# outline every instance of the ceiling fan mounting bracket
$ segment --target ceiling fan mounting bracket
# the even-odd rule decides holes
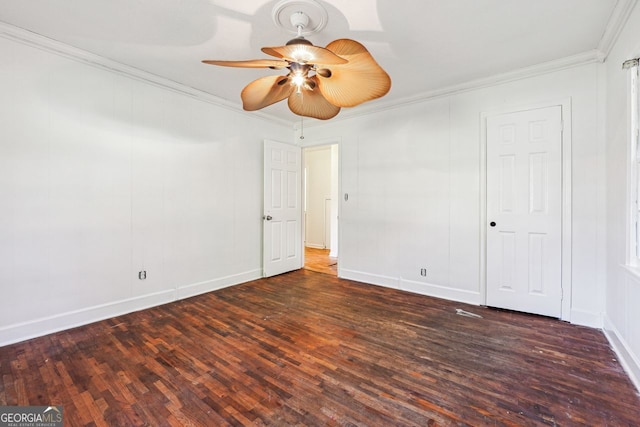
[[[298,34],[300,27],[300,35],[309,35],[320,31],[326,26],[328,17],[326,10],[320,4],[314,0],[282,0],[276,4],[272,10],[272,17],[276,26],[283,29],[289,33]]]
[[[294,12],[290,17],[290,21],[292,26],[298,31],[298,30],[302,31],[306,28],[309,23],[309,17],[304,12],[300,11],[296,12]]]

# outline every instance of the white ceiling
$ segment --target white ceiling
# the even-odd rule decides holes
[[[364,105],[379,106],[397,103],[442,89],[572,56],[594,57],[612,29],[619,8],[630,0],[317,0],[328,13],[327,25],[321,32],[307,36],[315,45],[322,46],[337,38],[352,38],[363,43],[392,78],[392,89],[386,97]],[[240,91],[251,80],[277,71],[218,67],[201,64],[202,59],[232,60],[270,58],[260,51],[260,47],[283,45],[293,35],[273,24],[272,11],[278,0],[0,0],[0,21],[208,93],[240,106]],[[267,108],[262,111],[292,122],[299,119],[282,103]]]

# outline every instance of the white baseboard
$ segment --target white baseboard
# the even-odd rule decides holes
[[[262,270],[258,269],[242,273],[212,280],[183,286],[177,289],[172,289],[156,293],[108,303],[21,323],[0,328],[0,347],[57,332],[85,325],[113,317],[122,315],[172,302],[219,289],[262,278]]]
[[[578,309],[571,309],[570,318],[570,323],[583,326],[599,329],[603,329],[603,322],[602,315],[598,313],[593,313]]]
[[[179,300],[224,288],[262,278],[262,269],[257,269],[246,272],[202,282],[186,285],[177,289],[177,299]]]
[[[371,284],[381,286],[387,287],[395,289],[400,289],[399,284],[399,279],[392,277],[379,275],[368,273],[352,270],[342,268],[340,271],[340,278]]]
[[[305,243],[305,246],[309,248],[318,249],[326,249],[324,245],[322,244],[307,243],[309,242]]]
[[[177,292],[173,289],[156,293],[95,306],[21,323],[0,328],[0,347],[68,329],[133,312],[175,301]]]
[[[357,271],[345,269],[340,269],[340,277],[346,279],[405,291],[433,297],[466,303],[476,305],[480,305],[480,297],[479,293],[475,292],[444,287],[432,284],[405,280],[401,278],[378,275]]]
[[[411,292],[433,297],[439,298],[475,305],[480,305],[481,303],[480,293],[471,291],[445,287],[429,283],[426,283],[401,279],[400,282],[400,289]]]
[[[640,395],[640,355],[634,355],[625,340],[611,321],[606,315],[604,318],[604,326],[603,331],[616,354],[621,364],[629,376],[632,382]]]

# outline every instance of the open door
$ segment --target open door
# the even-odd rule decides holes
[[[302,268],[303,264],[302,250],[301,199],[301,151],[300,147],[273,141],[265,140],[264,145],[264,192],[263,229],[263,276],[268,277]]]

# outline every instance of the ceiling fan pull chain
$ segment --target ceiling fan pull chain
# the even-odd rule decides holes
[[[304,127],[303,123],[304,119],[302,115],[301,118],[301,133],[299,139],[302,140],[304,139]]]

